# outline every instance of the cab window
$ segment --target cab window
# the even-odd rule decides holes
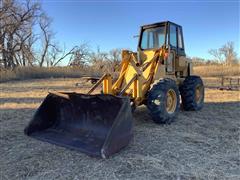
[[[175,25],[170,24],[170,45],[174,47],[177,47],[177,36],[176,32],[177,30]]]
[[[178,27],[178,48],[183,48],[182,35],[181,29],[182,28]]]
[[[142,32],[141,47],[141,48],[145,50],[146,49],[160,48],[164,43],[165,41],[165,35],[164,31],[165,27],[164,26],[160,26],[160,27],[146,29]]]

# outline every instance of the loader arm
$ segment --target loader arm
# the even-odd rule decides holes
[[[167,51],[162,47],[155,51],[153,58],[146,62],[142,64],[140,64],[134,52],[129,51],[127,50],[123,50],[122,53],[121,69],[118,78],[112,86],[112,78],[110,74],[104,74],[95,85],[94,84],[87,94],[91,94],[102,82],[103,88],[103,94],[107,94],[129,96],[132,101],[134,101],[135,105],[140,105],[145,98],[146,94],[148,91],[154,79],[154,75],[158,70],[161,65],[161,62],[164,58],[164,56]]]

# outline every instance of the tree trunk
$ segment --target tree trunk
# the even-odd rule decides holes
[[[13,49],[13,36],[11,33],[9,36],[9,41],[7,43],[7,55],[8,53],[7,58],[7,68],[13,68],[14,66],[14,53],[12,47]]]
[[[7,57],[5,49],[4,40],[4,35],[0,29],[0,45],[2,56],[2,60],[4,64],[4,68],[7,68],[7,58],[5,57]]]

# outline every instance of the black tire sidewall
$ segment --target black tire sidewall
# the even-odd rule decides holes
[[[198,76],[188,76],[184,81],[182,85],[181,85],[179,89],[180,91],[182,101],[182,105],[183,109],[189,111],[187,110],[194,111],[199,110],[203,108],[204,102],[205,93],[204,86],[202,79]],[[200,102],[198,103],[197,103],[195,98],[196,94],[196,89],[199,85],[203,88],[202,93],[202,98]]]
[[[162,80],[153,86],[153,87],[149,92],[147,102],[147,106],[150,114],[153,120],[157,123],[169,123],[173,121],[173,120],[176,116],[179,110],[180,104],[179,95],[179,91],[177,86],[174,80],[170,79],[164,79]],[[172,113],[168,113],[166,109],[167,93],[170,89],[174,90],[177,99],[175,111]],[[157,100],[161,103],[159,105],[154,103],[155,100]]]

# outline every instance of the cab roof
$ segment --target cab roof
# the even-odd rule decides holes
[[[163,22],[158,22],[151,24],[147,24],[140,27],[144,29],[148,28],[160,26],[167,24],[173,24],[177,26],[180,26],[181,28],[181,26],[173,22],[169,21],[161,21]]]

